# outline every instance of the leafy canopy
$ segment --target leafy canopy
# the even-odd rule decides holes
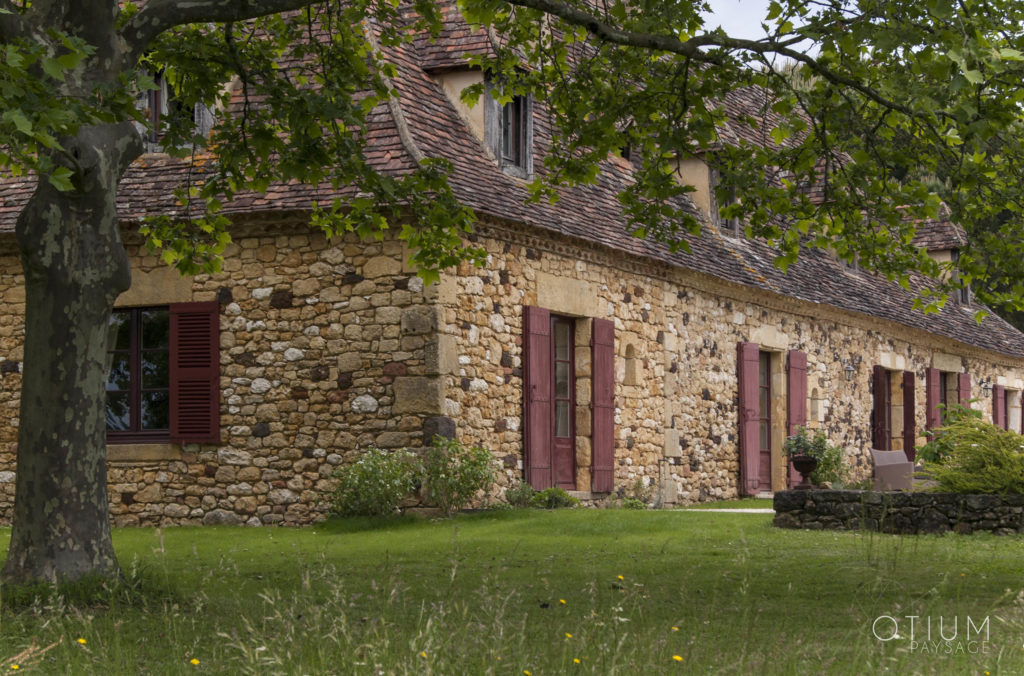
[[[776,263],[785,269],[805,246],[822,247],[909,286],[918,273],[947,279],[945,287],[923,292],[920,304],[933,309],[955,285],[970,284],[986,302],[1018,309],[1024,297],[1024,259],[1017,222],[1022,206],[1022,76],[1024,72],[1024,6],[1008,0],[773,1],[763,22],[769,34],[759,41],[734,38],[705,24],[703,2],[648,0],[461,0],[462,15],[488,32],[494,51],[470,60],[505,82],[504,93],[531,93],[543,102],[554,124],[552,144],[532,189],[535,199],[556,199],[560,185],[596,182],[602,161],[629,148],[636,180],[619,196],[632,231],[682,249],[699,224],[678,199],[691,190],[673,177],[679,159],[704,158],[719,174],[718,197],[725,216],[743,218],[750,236],[765,237],[779,248]],[[145,231],[167,260],[187,272],[213,268],[228,239],[224,205],[244,191],[262,192],[275,184],[308,183],[327,196],[317,203],[314,221],[329,231],[380,237],[396,226],[422,268],[434,272],[468,256],[479,263],[481,252],[461,247],[474,218],[447,185],[447,160],[429,157],[396,172],[380,172],[365,154],[373,110],[394,96],[395,67],[384,54],[416,35],[437,34],[445,15],[434,1],[359,0],[306,3],[299,0],[252,0],[242,9],[214,0],[174,9],[166,2],[122,6],[118,27],[129,35],[149,35],[143,17],[161,12],[173,26],[154,35],[115,79],[82,80],[94,45],[56,30],[16,31],[38,5],[0,2],[0,40],[6,57],[0,65],[0,130],[6,139],[0,163],[9,173],[35,172],[60,189],[73,190],[74,159],[62,156],[64,141],[85,125],[138,119],[135,93],[153,85],[144,72],[161,72],[185,109],[199,102],[221,112],[212,136],[195,135],[186,115],[169,118],[163,146],[193,163],[179,212],[151,219]],[[961,252],[956,276],[912,245],[916,220],[937,217],[942,202],[977,241]],[[737,104],[735,92],[747,93],[745,107]]]

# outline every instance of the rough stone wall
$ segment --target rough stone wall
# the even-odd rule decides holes
[[[825,430],[831,442],[844,448],[855,479],[870,475],[871,368],[878,363],[895,372],[910,370],[916,374],[915,417],[920,444],[925,424],[925,369],[932,366],[971,373],[973,396],[981,397],[980,378],[1021,385],[1022,363],[890,323],[748,289],[648,262],[632,262],[620,253],[554,236],[541,238],[518,226],[481,228],[477,242],[490,253],[486,269],[463,266],[442,284],[443,332],[455,345],[457,367],[446,380],[446,414],[458,422],[458,436],[490,448],[504,460],[506,484],[523,476],[522,411],[522,306],[536,305],[577,319],[577,345],[588,345],[587,317],[613,318],[616,332],[616,488],[631,493],[638,479],[652,490],[650,498],[663,504],[688,503],[737,497],[739,468],[737,438],[737,342],[751,340],[772,354],[773,418],[773,489],[786,487],[781,445],[785,435],[785,352],[799,348],[808,356],[808,427]],[[577,489],[589,491],[589,364],[577,353]],[[972,404],[991,420],[991,399],[982,398]],[[852,381],[845,381],[844,363],[856,365]],[[894,412],[901,412],[902,400],[894,397]]]
[[[969,495],[938,493],[883,493],[864,491],[811,490],[807,491],[779,491],[774,495],[775,527],[817,530],[869,530],[903,534],[992,532],[999,535],[1024,534],[1024,495]]]
[[[354,237],[328,243],[323,235],[310,232],[300,221],[239,230],[225,253],[223,271],[181,282],[129,235],[127,248],[133,263],[133,286],[118,305],[159,305],[177,301],[219,300],[221,307],[221,445],[108,445],[110,502],[115,525],[194,523],[302,523],[324,518],[333,469],[357,458],[362,449],[372,445],[385,448],[421,446],[424,422],[441,413],[436,335],[437,317],[431,299],[436,292],[404,268],[401,245],[395,242],[359,243]],[[19,375],[3,364],[18,365],[23,334],[16,257],[0,258],[0,293],[6,312],[0,320],[0,408],[13,423],[0,427],[0,518],[11,518]]]

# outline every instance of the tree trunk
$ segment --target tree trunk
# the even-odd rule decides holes
[[[117,185],[125,169],[143,150],[141,139],[131,123],[83,128],[75,138],[63,141],[68,155],[74,159],[74,190],[60,193],[41,177],[36,191],[18,219],[17,233],[26,285],[25,350],[18,441],[15,506],[11,544],[1,578],[12,583],[72,581],[89,575],[116,576],[119,571],[111,540],[106,474],[105,398],[107,327],[115,298],[130,285],[130,266],[119,234],[116,207]]]

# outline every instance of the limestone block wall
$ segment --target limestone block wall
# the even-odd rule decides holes
[[[117,303],[121,306],[164,305],[174,301],[220,301],[221,445],[171,444],[108,445],[109,487],[113,522],[121,525],[192,523],[305,523],[326,516],[325,495],[334,487],[330,475],[338,466],[355,460],[366,446],[418,448],[425,423],[436,426],[443,407],[438,377],[436,288],[427,288],[403,263],[402,247],[398,242],[361,243],[353,237],[329,242],[299,221],[247,227],[234,233],[220,273],[183,279],[167,269],[130,234],[126,240],[133,267],[133,286]],[[0,410],[7,422],[0,429],[0,519],[10,520],[12,506],[24,298],[16,255],[0,256],[0,294],[6,313],[0,320]]]
[[[464,266],[444,281],[438,300],[443,308],[442,340],[454,342],[456,368],[445,380],[445,413],[457,421],[459,436],[492,449],[504,462],[506,483],[523,477],[522,410],[522,307],[533,304],[577,319],[577,490],[589,491],[589,373],[586,361],[587,318],[614,319],[616,348],[615,487],[631,491],[638,480],[653,489],[653,498],[666,505],[737,497],[739,469],[737,438],[737,343],[754,341],[771,354],[773,399],[773,490],[785,488],[785,466],[780,449],[786,433],[785,352],[795,349],[806,352],[808,364],[807,426],[825,431],[831,442],[843,448],[856,479],[870,474],[872,369],[876,363],[901,375],[904,370],[915,372],[915,417],[919,443],[925,442],[925,368],[971,373],[974,405],[991,421],[992,403],[979,389],[982,378],[1020,388],[1024,371],[1020,362],[899,325],[762,292],[651,262],[633,262],[618,252],[556,236],[539,237],[523,228],[504,225],[480,228],[477,242],[490,253],[486,269]],[[851,382],[844,375],[845,363],[855,364]],[[894,407],[902,407],[902,399],[893,396]]]

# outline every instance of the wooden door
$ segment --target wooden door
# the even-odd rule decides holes
[[[771,381],[771,364],[770,353],[760,351],[759,356],[758,376],[759,390],[759,437],[758,490],[763,491],[771,491],[772,462],[771,453],[772,422],[771,411],[772,402]]]
[[[568,490],[574,490],[576,486],[575,445],[575,384],[574,353],[574,320],[563,317],[551,317],[552,351],[552,416],[551,420],[554,481],[556,486]]]

